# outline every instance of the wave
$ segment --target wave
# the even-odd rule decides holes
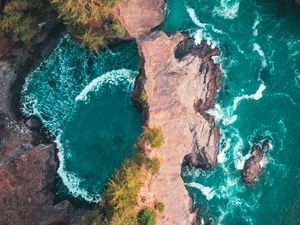
[[[216,194],[215,192],[212,188],[208,187],[205,186],[195,182],[190,182],[192,183],[185,183],[186,186],[195,188],[201,191],[204,196],[205,196],[208,201],[212,199],[215,195]]]
[[[242,100],[250,100],[248,99],[258,100],[262,98],[263,97],[263,93],[266,88],[265,84],[263,83],[261,83],[258,89],[254,94],[248,95],[244,95],[237,97],[234,98],[233,109],[234,110],[236,110],[237,107]]]
[[[132,85],[128,85],[127,87],[131,90],[135,77],[137,74],[137,72],[127,69],[120,69],[118,70],[114,70],[106,73],[92,80],[89,84],[84,87],[80,93],[80,94],[75,97],[75,101],[84,101],[88,99],[88,95],[90,92],[99,91],[100,88],[104,83],[112,85],[117,85],[121,82],[127,82]]]
[[[256,36],[254,37],[258,36],[258,31],[257,27],[260,23],[260,17],[257,13],[256,18],[252,27],[253,32],[253,36]]]
[[[226,19],[233,19],[236,17],[237,17],[239,9],[239,4],[240,4],[239,0],[221,0],[220,5],[221,6],[217,6],[213,9],[213,13]]]
[[[57,155],[60,163],[57,172],[58,174],[61,178],[64,184],[68,189],[69,192],[75,197],[80,197],[89,202],[93,202],[95,203],[99,202],[101,198],[99,194],[92,194],[80,186],[82,180],[79,179],[74,173],[66,171],[65,166],[65,155],[64,148],[60,140],[60,135],[58,135],[55,140],[55,142],[59,151]]]
[[[262,49],[261,50],[261,46],[257,43],[254,43],[253,46],[253,51],[258,53],[262,59],[262,66],[265,67],[267,66],[267,61],[264,53]]]

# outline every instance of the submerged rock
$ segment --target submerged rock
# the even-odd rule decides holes
[[[188,35],[179,32],[168,35],[163,32],[154,32],[138,39],[139,52],[141,56],[142,67],[136,82],[133,97],[142,109],[146,127],[158,127],[162,129],[165,141],[159,150],[151,151],[151,146],[139,143],[141,148],[148,152],[150,157],[158,157],[161,162],[161,169],[157,176],[149,178],[141,191],[141,195],[146,197],[145,205],[150,206],[158,200],[164,203],[166,207],[159,219],[159,224],[174,224],[187,225],[196,224],[197,213],[193,209],[192,202],[181,178],[181,171],[182,165],[190,165],[205,168],[210,168],[216,165],[217,160],[219,137],[219,130],[215,125],[213,118],[205,112],[214,105],[220,79],[220,67],[214,63],[210,56],[220,53],[218,51],[212,51],[205,41],[201,45],[195,46]],[[140,99],[141,91],[145,92],[147,96],[147,103],[142,103]],[[189,48],[184,47],[186,42],[189,42]],[[176,198],[176,204],[173,203]]]
[[[250,184],[255,182],[257,178],[260,174],[262,170],[261,163],[263,159],[265,153],[269,150],[270,146],[268,140],[265,140],[262,144],[262,146],[261,146],[257,144],[253,145],[251,153],[252,155],[250,158],[245,161],[244,166],[242,173],[242,178],[244,182]]]
[[[26,126],[30,129],[33,130],[37,130],[41,128],[42,127],[42,123],[38,117],[34,116],[29,116],[31,117],[28,117],[25,121]]]

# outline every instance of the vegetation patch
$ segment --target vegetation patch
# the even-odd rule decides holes
[[[148,208],[144,208],[143,211],[142,209],[138,215],[138,224],[141,225],[156,225],[157,223],[157,216],[156,214],[152,209]]]
[[[140,101],[145,104],[146,102],[147,104],[148,96],[145,90],[142,90],[140,94]]]
[[[146,127],[142,136],[142,138],[150,143],[151,147],[155,148],[159,148],[164,142],[164,138],[163,133],[161,129],[162,128],[156,127],[151,128],[147,127],[147,129]]]
[[[158,211],[159,213],[163,213],[165,209],[165,205],[161,202],[157,202],[159,203],[156,203],[155,207]]]
[[[147,165],[150,170],[151,170],[151,174],[154,175],[158,174],[160,169],[160,162],[159,158],[154,158],[152,159],[148,159],[147,161]]]

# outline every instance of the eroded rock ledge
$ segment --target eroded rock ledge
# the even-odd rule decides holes
[[[161,127],[165,138],[165,143],[157,150],[149,151],[150,146],[145,144],[140,147],[149,152],[149,157],[158,157],[161,162],[161,169],[158,175],[148,179],[140,194],[146,198],[146,202],[140,204],[151,206],[158,200],[165,204],[165,210],[159,219],[159,224],[168,225],[185,225],[196,224],[196,213],[193,209],[192,202],[180,175],[182,166],[187,164],[203,168],[210,168],[216,165],[218,152],[219,132],[211,116],[204,112],[214,105],[220,79],[220,70],[219,65],[213,63],[211,56],[220,54],[218,50],[213,50],[204,42],[199,46],[194,46],[194,41],[185,34],[177,32],[169,36],[162,32],[154,32],[137,40],[142,64],[140,74],[136,81],[133,97],[139,107],[143,109],[143,115],[145,119],[145,125],[151,127]],[[139,97],[143,90],[147,95],[147,103],[142,102]]]

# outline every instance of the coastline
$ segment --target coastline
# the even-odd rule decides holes
[[[197,210],[193,206],[192,200],[185,187],[180,174],[182,166],[188,165],[207,169],[215,166],[218,151],[219,133],[211,116],[204,112],[214,105],[216,96],[220,83],[220,67],[212,62],[211,56],[219,54],[219,50],[213,50],[204,41],[200,47],[190,43],[188,35],[177,32],[173,34],[166,34],[162,32],[153,32],[138,39],[138,43],[142,66],[132,95],[137,107],[142,110],[145,127],[159,127],[164,131],[165,143],[158,149],[152,149],[148,142],[139,141],[138,145],[150,158],[159,157],[161,164],[161,169],[158,175],[154,176],[149,173],[140,194],[146,201],[140,201],[138,208],[148,207],[155,208],[155,203],[160,201],[165,204],[165,211],[160,215],[158,224],[187,224],[197,224]],[[144,89],[147,96],[147,103],[141,101],[139,97]],[[176,198],[176,204],[173,203]]]

